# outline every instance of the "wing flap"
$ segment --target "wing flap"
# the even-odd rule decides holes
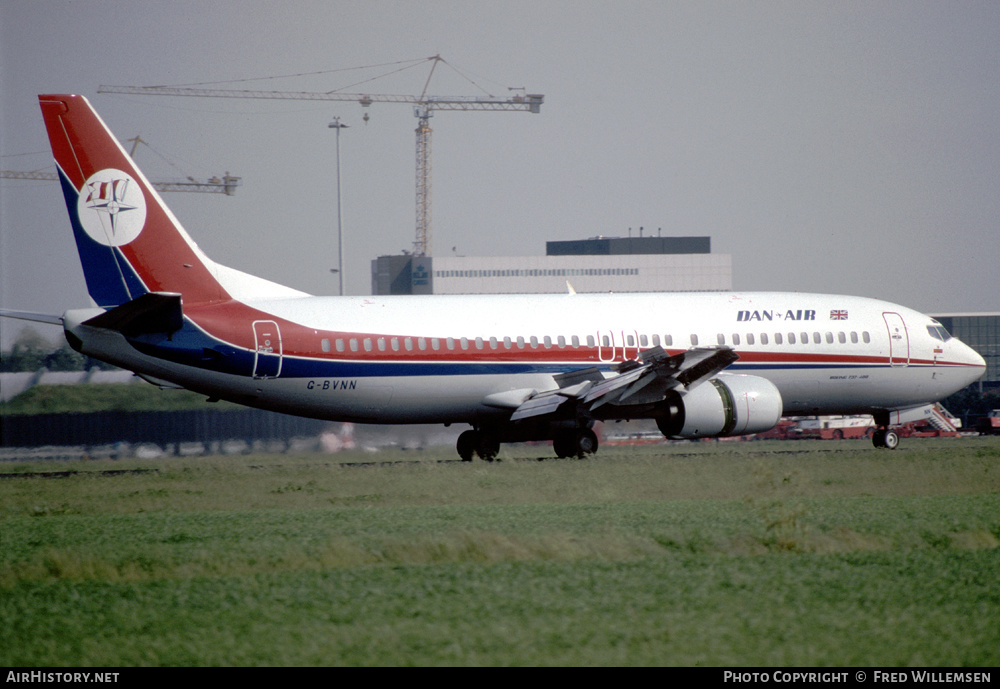
[[[637,360],[628,360],[617,366],[618,374],[605,379],[596,368],[574,371],[554,377],[559,389],[544,391],[530,396],[516,408],[511,418],[513,421],[567,411],[564,405],[571,401],[575,411],[582,411],[585,415],[609,403],[622,405],[646,403],[660,399],[669,390],[682,386],[688,391],[725,369],[739,358],[735,351],[726,347],[692,349],[672,356],[659,346],[641,353]]]

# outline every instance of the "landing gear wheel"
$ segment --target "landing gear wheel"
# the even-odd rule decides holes
[[[583,458],[584,456],[596,453],[598,448],[598,440],[595,433],[591,429],[580,430],[576,440],[576,453],[578,457]]]
[[[576,455],[576,434],[571,432],[558,434],[553,440],[553,448],[558,458],[567,458]]]
[[[499,453],[500,447],[500,441],[495,437],[484,434],[480,434],[476,448],[476,452],[483,460],[491,462],[496,458]]]
[[[890,429],[877,429],[872,437],[873,445],[878,448],[884,448],[892,450],[897,448],[899,444],[899,437],[897,433]]]
[[[460,434],[457,443],[457,451],[463,462],[471,462],[475,453],[479,438],[479,434],[475,431],[471,430],[467,430]]]

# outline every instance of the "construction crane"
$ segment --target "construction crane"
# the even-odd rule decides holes
[[[539,113],[545,96],[538,94],[517,95],[505,99],[493,97],[433,96],[427,94],[428,87],[438,64],[445,61],[437,55],[425,60],[433,63],[422,92],[419,96],[364,93],[281,91],[265,91],[157,86],[99,86],[98,93],[114,94],[235,98],[334,101],[354,101],[367,108],[374,103],[402,103],[411,105],[419,122],[416,131],[416,236],[412,253],[421,256],[431,255],[431,192],[432,188],[431,141],[432,130],[429,123],[434,111],[505,111]]]
[[[232,176],[227,172],[221,177],[215,176],[205,181],[198,181],[188,176],[185,181],[167,181],[151,182],[152,186],[159,192],[181,192],[220,193],[231,196],[234,194],[236,187],[240,185],[241,178]],[[45,181],[58,181],[58,173],[39,170],[24,172],[20,171],[0,170],[0,178]],[[133,158],[139,143],[150,145],[137,136],[127,141],[134,143],[128,155]]]

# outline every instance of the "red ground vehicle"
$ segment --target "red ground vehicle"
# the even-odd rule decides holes
[[[980,435],[1000,435],[1000,409],[994,409],[984,416],[977,419],[974,426]]]

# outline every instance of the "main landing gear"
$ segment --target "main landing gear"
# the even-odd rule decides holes
[[[487,461],[493,461],[500,451],[500,435],[486,430],[467,430],[460,435],[457,442],[457,451],[463,461],[471,461],[476,456]],[[596,453],[598,446],[597,436],[590,428],[560,430],[553,438],[553,449],[559,458],[577,457],[581,458]],[[536,437],[516,438],[518,440],[544,439]]]
[[[887,428],[881,427],[877,429],[872,437],[874,447],[879,448],[883,448],[892,450],[897,448],[900,442],[898,434],[894,430]]]
[[[553,448],[559,458],[577,457],[579,458],[596,453],[598,446],[598,440],[596,434],[590,429],[580,429],[578,430],[565,431],[556,435],[553,441]]]
[[[457,442],[457,451],[463,461],[472,461],[474,454],[487,461],[493,461],[499,452],[500,446],[500,441],[498,437],[492,434],[476,430],[467,430],[460,435]]]

